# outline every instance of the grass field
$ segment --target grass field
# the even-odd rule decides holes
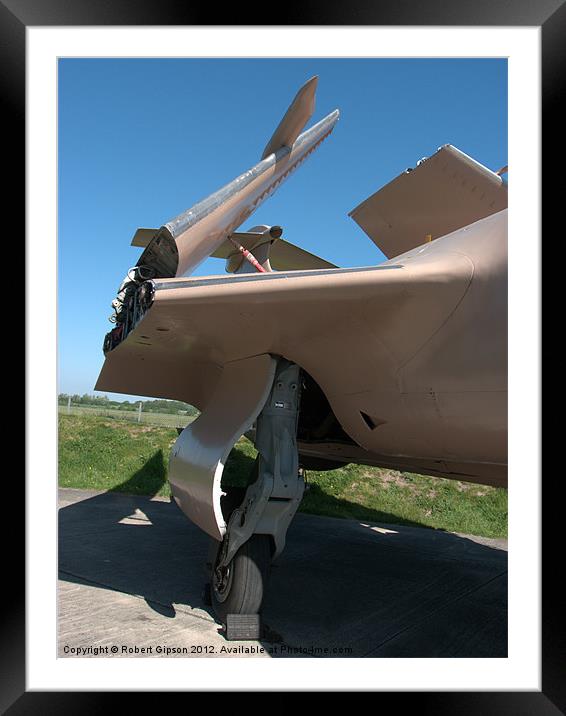
[[[341,469],[325,472],[307,471],[308,488],[300,508],[302,512],[374,522],[415,525],[492,537],[507,536],[507,491],[474,484],[349,464]],[[170,492],[167,480],[167,464],[170,449],[177,437],[176,429],[127,422],[121,419],[91,415],[63,415],[59,416],[59,484],[63,487],[114,491],[122,493],[169,496]],[[252,444],[243,437],[234,448],[224,470],[223,485],[244,485],[256,454]]]
[[[69,409],[66,405],[58,405],[58,411],[60,415],[83,416],[96,416],[113,418],[139,423],[143,425],[165,426],[174,428],[179,427],[184,427],[194,419],[194,418],[187,415],[149,412],[143,412],[138,416],[138,411],[122,410],[115,408],[102,408],[77,405],[71,405]]]

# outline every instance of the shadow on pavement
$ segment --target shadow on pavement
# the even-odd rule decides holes
[[[286,550],[273,567],[262,617],[271,635],[281,635],[263,643],[273,656],[502,657],[507,656],[507,552],[451,533],[412,526],[389,524],[381,512],[375,520],[357,521],[298,514],[289,530]],[[206,576],[204,568],[209,538],[191,523],[172,502],[134,493],[150,476],[155,496],[166,480],[162,454],[159,450],[138,472],[114,490],[85,498],[81,491],[61,490],[65,505],[59,510],[59,567],[61,580],[142,596],[151,610],[173,619],[178,608],[201,610],[215,618],[210,607],[204,605],[202,591]]]

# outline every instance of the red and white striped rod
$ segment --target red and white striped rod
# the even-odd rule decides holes
[[[255,267],[258,271],[263,273],[268,271],[259,263],[255,257],[250,251],[246,249],[234,239],[230,235],[229,239],[234,246],[242,253],[245,259]]]

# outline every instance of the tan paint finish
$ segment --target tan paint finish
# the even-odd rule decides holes
[[[495,484],[506,484],[507,441],[507,214],[505,210],[422,246],[379,266],[361,269],[302,272],[162,280],[153,305],[130,336],[107,357],[95,389],[185,400],[202,409],[209,405],[223,366],[232,361],[267,354],[281,355],[303,366],[321,386],[345,432],[359,445],[359,461]],[[371,430],[359,413],[367,412],[378,426]],[[317,454],[329,456],[327,446]]]
[[[273,238],[256,233],[248,232],[238,232],[231,235],[237,242],[258,258],[258,248],[269,257],[264,261],[260,260],[261,264],[269,270],[283,271],[328,268],[337,268],[336,265],[295,245],[280,238]],[[226,266],[226,271],[231,273],[236,271],[246,260],[230,240],[227,240],[213,253],[211,257],[228,259]]]
[[[202,210],[202,203],[185,212],[166,224],[164,228],[173,236],[177,252],[177,267],[174,276],[179,277],[191,272],[203,261],[215,252],[219,247],[267,198],[273,194],[288,177],[295,170],[314,152],[332,131],[339,117],[339,110],[335,110],[300,135],[291,148],[282,147],[275,155],[271,154],[254,167],[202,202],[210,206],[210,212],[202,216],[194,223],[189,219],[192,214]]]
[[[302,130],[314,113],[315,105],[315,97],[318,80],[317,75],[310,79],[300,88],[277,128],[263,151],[261,159],[264,159],[284,146],[292,147]]]
[[[404,172],[368,198],[349,214],[388,258],[397,256],[427,242],[507,208],[507,186],[498,174],[491,171],[452,145],[445,145],[434,154],[411,170]]]
[[[137,229],[133,237],[130,245],[135,247],[139,247],[146,248],[150,242],[159,232],[159,228],[142,228]]]
[[[275,372],[275,360],[268,355],[227,363],[224,367],[207,406],[207,410],[183,430],[172,449],[168,474],[174,499],[183,512],[198,526],[215,539],[221,541],[227,528],[220,507],[221,489],[220,485],[223,468],[229,453],[236,441],[254,422],[268,397]]]

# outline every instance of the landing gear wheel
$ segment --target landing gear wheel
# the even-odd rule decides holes
[[[224,623],[228,614],[257,614],[260,610],[270,569],[271,559],[271,541],[268,535],[255,534],[241,546],[228,566],[220,569],[213,568],[211,588],[212,605],[219,619]]]

